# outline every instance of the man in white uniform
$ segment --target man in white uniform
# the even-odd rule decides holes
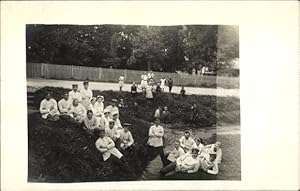
[[[162,126],[160,126],[160,121],[159,119],[155,119],[154,124],[149,129],[149,136],[147,144],[148,144],[150,151],[154,152],[155,154],[159,153],[160,156],[163,164],[165,167],[167,164],[167,163],[164,152],[163,147],[163,142],[164,130]]]
[[[86,129],[87,127],[87,129],[92,131],[97,128],[99,127],[99,125],[98,121],[94,115],[92,111],[93,110],[88,110],[87,113],[87,115],[84,120],[84,125]]]
[[[92,90],[89,87],[89,83],[88,81],[84,81],[83,84],[84,88],[80,90],[81,95],[82,99],[82,102],[81,102],[86,109],[88,109],[89,105],[90,105],[90,101],[93,96]]]
[[[52,98],[50,93],[47,93],[46,98],[41,101],[39,111],[40,109],[41,116],[43,119],[47,119],[51,121],[57,121],[59,118],[59,113],[56,100]]]
[[[80,103],[79,102],[77,99],[74,99],[73,102],[72,106],[71,104],[71,109],[69,111],[70,116],[80,123],[82,123],[86,116],[86,112],[87,114],[85,107]]]
[[[112,118],[113,113],[118,113],[119,115],[119,109],[117,105],[118,101],[119,100],[113,99],[112,100],[112,105],[107,106],[107,107],[104,109],[109,110],[110,114],[110,118]]]
[[[125,123],[124,122],[124,126],[123,130],[120,131],[120,148],[123,150],[125,150],[129,148],[134,144],[134,140],[132,135],[128,128],[130,128],[128,127],[132,125],[131,124]]]
[[[160,86],[162,91],[164,92],[164,89],[166,85],[166,80],[164,76],[161,80],[160,78]]]
[[[183,136],[179,139],[180,145],[184,150],[185,152],[189,152],[192,148],[192,147],[195,143],[194,138],[193,140],[190,136],[190,132],[189,131],[185,131],[184,136]]]
[[[82,101],[81,93],[78,91],[78,86],[77,84],[73,84],[72,87],[72,91],[69,92],[69,103],[72,104],[73,100],[76,99],[80,102]]]
[[[67,93],[65,93],[63,98],[58,102],[58,107],[61,115],[68,115],[68,113],[71,107],[71,105],[69,101],[69,94]]]
[[[199,170],[200,164],[200,162],[198,158],[198,154],[199,150],[195,148],[193,148],[191,153],[186,153],[186,154],[182,156],[177,158],[176,161],[171,163],[162,169],[160,171],[161,175],[165,175],[170,172],[174,170],[176,171],[174,172],[182,172],[191,173],[195,173]]]
[[[207,151],[205,152],[209,153],[209,151],[213,151],[215,148],[216,156],[216,161],[219,165],[221,163],[222,157],[222,153],[221,144],[220,142],[216,142],[215,144],[206,145],[203,150],[205,151],[203,152]]]
[[[184,150],[180,147],[180,142],[177,140],[176,140],[174,145],[174,149],[171,152],[167,153],[166,158],[167,156],[168,163],[175,162],[177,158],[184,155],[185,154]]]

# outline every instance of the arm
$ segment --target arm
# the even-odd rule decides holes
[[[57,101],[53,99],[53,109],[51,110],[58,111],[58,108]]]
[[[208,170],[207,173],[215,175],[218,174],[219,168],[218,170],[218,165],[215,161],[213,168],[212,166],[212,170]]]
[[[179,139],[180,145],[180,147],[185,148],[185,146],[183,142],[184,137],[182,137]]]
[[[102,153],[103,153],[105,152],[109,149],[105,147],[100,141],[96,141],[95,145],[98,150]]]
[[[186,171],[189,173],[194,173],[198,171],[200,166],[200,162],[198,161],[194,166],[194,168],[190,170]]]
[[[50,110],[45,108],[45,104],[43,100],[40,104],[40,108],[39,109],[41,114],[45,114],[50,112]]]
[[[62,104],[59,100],[58,105],[59,111],[63,113],[67,113],[68,111],[68,109],[67,108],[63,108]]]
[[[134,143],[134,140],[132,135],[130,131],[129,133],[129,141],[127,145],[130,146]]]
[[[155,136],[159,137],[163,137],[164,133],[164,130],[161,126],[161,130],[157,132],[155,132]]]
[[[107,136],[108,142],[107,148],[110,149],[116,146],[115,145],[115,144],[113,140],[108,137]]]
[[[154,137],[155,135],[153,132],[152,125],[149,129],[149,137]]]

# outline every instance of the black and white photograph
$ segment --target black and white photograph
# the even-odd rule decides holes
[[[241,153],[239,81],[239,27],[232,25],[178,25],[166,26],[144,25],[58,25],[26,24],[26,63],[28,127],[28,182],[53,182],[58,183],[112,181],[183,180],[241,180]]]

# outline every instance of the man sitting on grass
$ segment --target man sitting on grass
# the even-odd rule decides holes
[[[217,149],[213,149],[215,150],[209,150],[209,153],[202,153],[199,157],[200,165],[202,170],[207,173],[210,174],[217,175],[219,171],[218,166],[218,162],[216,160],[217,153],[216,152]]]
[[[115,124],[114,120],[110,119],[109,120],[109,127],[107,128],[105,128],[105,132],[106,136],[112,139],[115,143],[119,140],[120,136],[119,132],[118,132],[117,128],[115,128],[114,124]]]
[[[61,115],[69,115],[68,113],[71,107],[71,105],[69,101],[68,102],[69,98],[69,94],[67,93],[65,93],[63,98],[58,102],[58,107]]]
[[[125,150],[129,148],[133,145],[134,141],[133,137],[130,131],[129,130],[129,126],[131,126],[131,124],[125,123],[124,122],[124,126],[123,130],[120,131],[120,148],[123,150]]]
[[[113,118],[112,118],[114,122],[114,126],[117,130],[119,133],[122,129],[123,131],[123,128],[120,121],[119,117],[119,113],[115,112],[114,114],[113,112]]]
[[[169,164],[176,161],[177,158],[182,156],[186,153],[184,151],[180,146],[180,142],[177,140],[176,140],[174,145],[174,149],[170,152],[167,152],[166,155],[168,164]]]
[[[195,143],[194,138],[193,140],[190,136],[190,132],[189,131],[185,131],[184,136],[182,136],[179,140],[181,148],[183,148],[185,152],[189,152],[192,148],[192,147]]]
[[[191,153],[186,153],[186,154],[182,156],[177,158],[176,161],[171,163],[162,169],[160,171],[161,175],[165,175],[170,172],[173,171],[172,175],[173,174],[175,169],[175,173],[178,172],[194,173],[198,171],[200,166],[200,163],[198,158],[198,154],[199,150],[195,148],[193,148]]]
[[[76,99],[80,102],[82,101],[81,93],[78,91],[78,84],[73,84],[72,87],[72,91],[69,92],[69,102],[71,104],[75,98]]]
[[[77,122],[82,123],[86,116],[87,111],[86,110],[84,106],[80,103],[79,104],[79,100],[75,99],[74,99],[69,112],[70,116],[76,120]]]
[[[57,121],[59,118],[59,113],[56,100],[51,97],[51,93],[47,93],[46,98],[41,101],[39,110],[40,110],[41,116],[44,120],[45,119],[52,121]]]
[[[112,118],[113,113],[118,113],[119,115],[119,108],[117,106],[118,100],[116,99],[112,99],[112,104],[106,107],[105,109],[109,110],[110,114],[110,118]]]
[[[95,136],[98,137],[99,137],[95,143],[96,148],[102,153],[103,161],[107,161],[108,159],[114,164],[118,165],[124,173],[128,173],[129,176],[135,176],[134,172],[131,171],[125,161],[123,155],[115,146],[115,144],[113,140],[105,135],[105,131],[104,130],[96,129],[94,131]]]
[[[191,147],[194,148],[200,149],[199,150],[199,154],[203,153],[201,152],[205,150],[204,147],[203,139],[202,138],[198,138],[195,140],[195,144]]]
[[[216,142],[215,144],[206,145],[204,148],[207,152],[211,151],[215,149],[216,155],[216,161],[219,165],[221,163],[222,157],[222,152],[221,147],[220,149],[221,144],[220,142]]]
[[[84,124],[85,128],[87,128],[89,130],[93,131],[94,129],[99,127],[99,124],[97,119],[94,115],[92,110],[88,110],[87,113],[87,115],[84,120]]]

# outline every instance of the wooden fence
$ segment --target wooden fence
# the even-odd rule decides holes
[[[45,78],[49,79],[70,80],[85,80],[107,82],[118,82],[119,76],[124,73],[125,77],[125,82],[130,83],[134,81],[139,83],[141,78],[142,71],[122,69],[114,69],[102,68],[90,67],[78,66],[60,65],[40,63],[27,63],[26,68],[27,78]],[[174,85],[194,86],[203,87],[212,87],[235,88],[239,88],[239,77],[208,76],[202,76],[186,75],[174,73],[158,72],[154,72],[156,81],[164,77],[168,78],[169,77],[173,78]]]

